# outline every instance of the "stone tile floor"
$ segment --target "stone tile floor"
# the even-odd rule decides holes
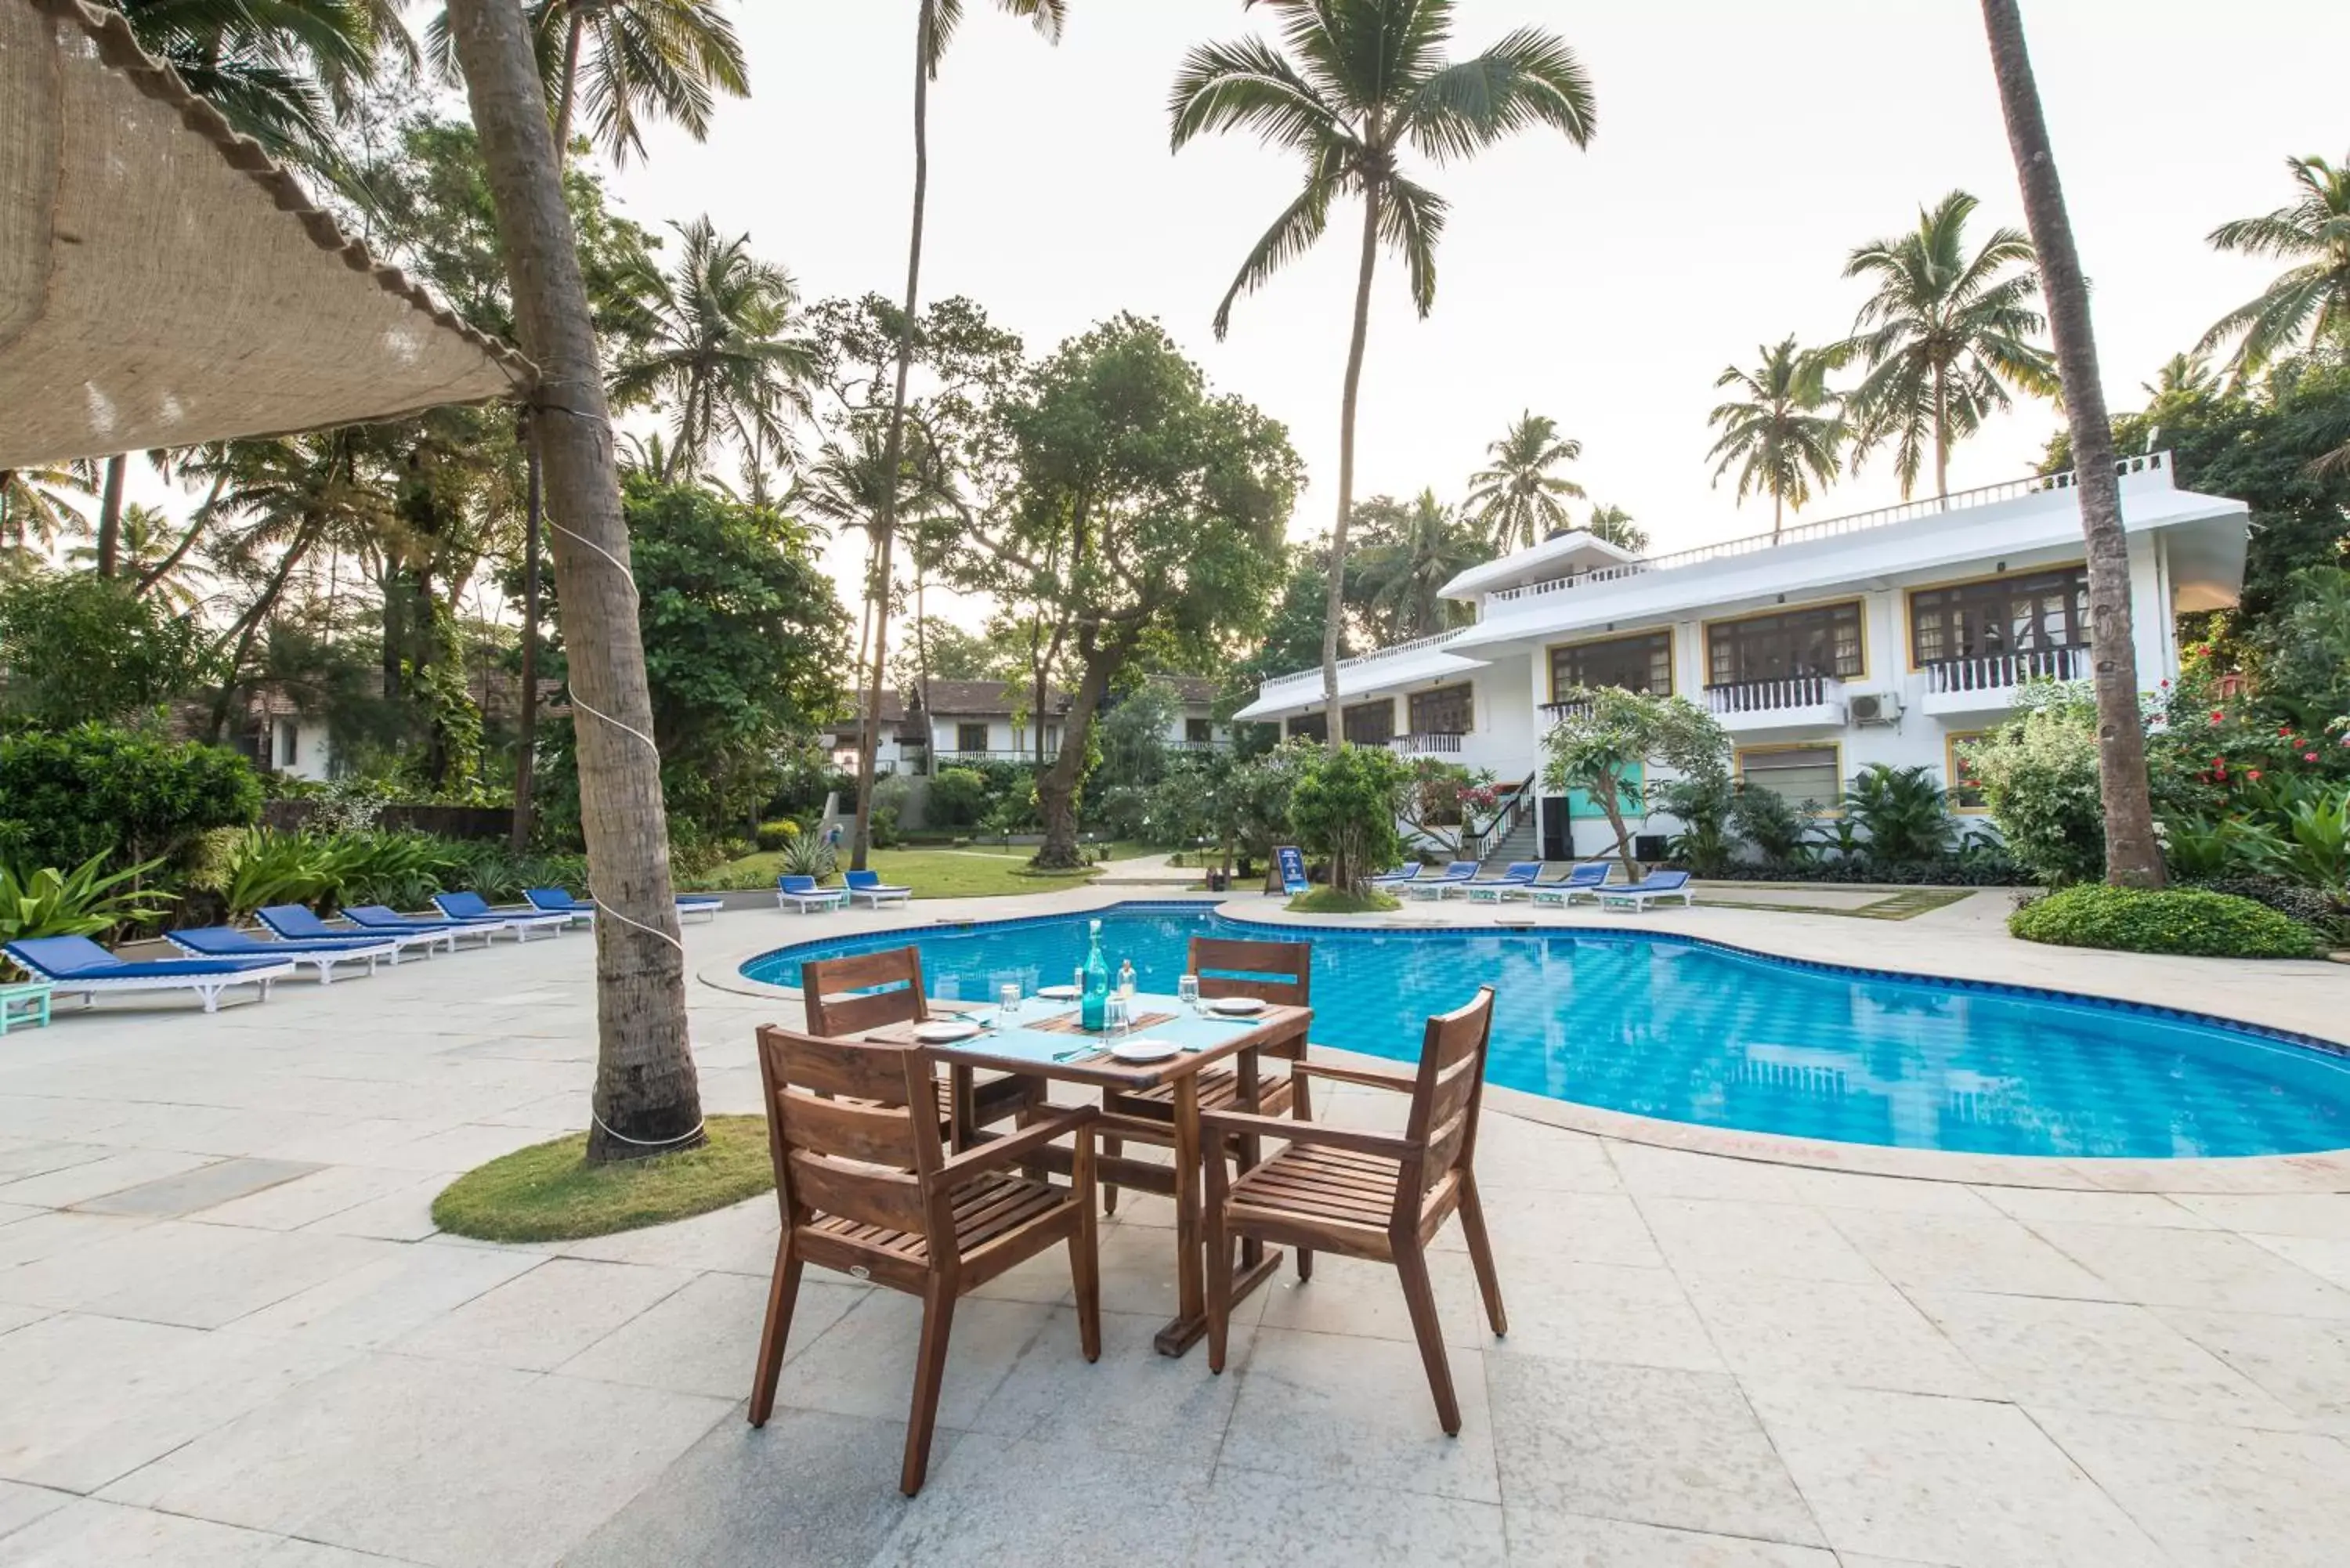
[[[1102,1361],[1079,1360],[1066,1269],[1050,1258],[1000,1279],[959,1311],[931,1485],[911,1502],[893,1490],[914,1337],[910,1303],[833,1275],[806,1285],[775,1422],[754,1433],[741,1417],[776,1222],[766,1199],[668,1228],[557,1246],[490,1247],[434,1233],[430,1199],[455,1171],[580,1122],[591,1052],[586,938],[432,960],[207,1017],[170,1000],[74,1010],[0,1049],[0,1565],[151,1563],[316,1568],[751,1563],[1428,1563],[1811,1565],[2340,1564],[2350,1519],[2350,1193],[2100,1192],[1913,1180],[1756,1164],[1490,1116],[1481,1160],[1513,1334],[1491,1338],[1454,1234],[1436,1282],[1466,1420],[1458,1439],[1439,1434],[1391,1274],[1328,1259],[1304,1288],[1286,1276],[1244,1303],[1225,1376],[1151,1353],[1149,1332],[1170,1309],[1169,1204],[1128,1196],[1102,1234],[1107,1318]],[[2069,980],[2282,1023],[2350,990],[2350,975],[2196,965],[2170,975],[2071,956]],[[791,1005],[694,984],[693,1033],[712,1109],[755,1109],[750,1029]],[[1981,910],[1961,906],[1892,929],[1931,966],[1999,975],[2009,956]],[[1689,928],[1797,952],[1848,939],[1849,919],[1700,909]],[[899,923],[872,914],[806,919],[754,911],[689,932],[697,965],[845,923]],[[1370,1091],[1339,1092],[1326,1116],[1377,1126],[1399,1108]]]

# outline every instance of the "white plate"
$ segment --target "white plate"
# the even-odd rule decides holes
[[[1154,1063],[1168,1060],[1180,1054],[1180,1046],[1171,1042],[1149,1038],[1121,1039],[1111,1046],[1111,1054],[1120,1061],[1139,1064]]]
[[[1211,1011],[1230,1015],[1248,1015],[1263,1012],[1267,1004],[1261,999],[1246,997],[1211,998],[1207,1003]]]
[[[1041,986],[1035,993],[1039,998],[1050,1000],[1076,1000],[1081,995],[1078,988],[1072,984]]]
[[[929,1044],[941,1044],[956,1042],[972,1037],[981,1032],[980,1026],[967,1020],[932,1022],[918,1024],[913,1031],[914,1037],[920,1042]]]

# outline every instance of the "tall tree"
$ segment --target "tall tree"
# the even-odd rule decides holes
[[[1502,439],[1488,445],[1489,465],[1471,475],[1467,507],[1471,516],[1485,526],[1497,551],[1531,547],[1553,531],[1572,526],[1565,498],[1587,499],[1582,486],[1553,470],[1581,456],[1581,441],[1559,436],[1555,420],[1524,410]]]
[[[2012,228],[1997,228],[1980,250],[1969,254],[1964,229],[1979,201],[1963,191],[1952,191],[1931,209],[1923,209],[1914,231],[1869,242],[1853,252],[1844,275],[1874,280],[1876,290],[1857,314],[1853,336],[1829,351],[1832,365],[1864,358],[1867,373],[1846,399],[1855,423],[1856,454],[1891,441],[1904,496],[1908,496],[1930,451],[1937,497],[1947,497],[1949,452],[1956,441],[1976,432],[1991,412],[2010,407],[2009,384],[2052,396],[2056,393],[2055,366],[2046,351],[2030,340],[2046,326],[2032,304],[2039,290],[2031,240]]]
[[[885,436],[883,473],[899,472],[904,443],[910,370],[914,358],[929,172],[928,88],[937,76],[945,51],[962,18],[963,0],[918,0],[912,113],[914,171],[905,292],[899,322],[894,387]],[[883,490],[881,509],[873,524],[877,601],[868,687],[859,739],[858,794],[851,845],[851,867],[865,868],[870,846],[870,823],[887,655],[888,597],[891,582],[897,495],[895,486]],[[1066,22],[1066,0],[995,0],[1004,13],[1032,20],[1040,34],[1056,44]]]
[[[1357,507],[1359,587],[1363,606],[1381,643],[1404,641],[1440,632],[1465,617],[1467,607],[1444,600],[1440,588],[1465,569],[1492,558],[1494,551],[1482,534],[1438,500],[1431,490],[1424,490],[1409,504],[1378,496]]]
[[[1650,542],[1647,531],[1638,525],[1626,508],[1613,504],[1595,504],[1584,529],[1593,537],[1638,555],[1648,551]]]
[[[2064,413],[2076,460],[2076,491],[2086,545],[2107,879],[2117,886],[2160,887],[2166,878],[2153,820],[2134,645],[2128,557],[2116,470],[2114,438],[2104,398],[2091,318],[2088,285],[2081,265],[2015,0],[1981,0],[1984,21],[2010,141],[2035,249],[2043,270]]]
[[[0,471],[0,557],[20,555],[29,558],[44,556],[63,539],[88,533],[88,521],[77,499],[93,496],[96,486],[79,464],[60,463]]]
[[[1770,494],[1773,503],[1773,538],[1781,534],[1785,508],[1791,504],[1798,510],[1812,498],[1812,483],[1828,487],[1838,475],[1841,449],[1849,432],[1825,386],[1826,362],[1821,356],[1799,349],[1792,334],[1778,344],[1760,346],[1761,361],[1752,370],[1730,365],[1717,377],[1716,388],[1735,388],[1742,396],[1718,405],[1709,416],[1709,424],[1723,427],[1708,457],[1719,459],[1714,473],[1715,483],[1735,464],[1740,468],[1736,495],[1741,502],[1751,493]]]
[[[123,15],[144,50],[172,68],[191,92],[213,103],[238,131],[252,137],[275,155],[325,168],[337,161],[335,110],[360,88],[374,83],[386,61],[413,63],[416,47],[401,19],[400,0],[99,0]]]
[[[643,306],[645,342],[620,360],[608,379],[609,393],[618,408],[660,401],[671,411],[663,483],[699,473],[718,439],[733,439],[759,472],[767,456],[790,454],[792,421],[811,410],[807,389],[818,368],[818,348],[795,319],[797,288],[787,270],[751,255],[747,235],[721,236],[706,215],[675,227],[684,246],[672,270],[652,275]]]
[[[1401,254],[1417,312],[1426,317],[1436,297],[1435,252],[1448,205],[1441,196],[1403,174],[1400,156],[1407,147],[1439,164],[1471,156],[1520,130],[1546,124],[1584,147],[1595,130],[1596,113],[1590,78],[1566,43],[1542,29],[1520,28],[1471,60],[1450,62],[1441,54],[1452,29],[1454,0],[1260,0],[1275,12],[1285,54],[1260,37],[1194,47],[1180,68],[1171,95],[1172,144],[1177,151],[1202,133],[1247,130],[1267,145],[1298,154],[1306,167],[1304,186],[1248,255],[1215,314],[1215,335],[1224,337],[1236,296],[1260,286],[1323,236],[1334,199],[1359,196],[1363,213],[1352,327],[1342,396],[1339,470],[1323,655],[1326,707],[1335,713],[1359,391],[1376,265],[1382,246]],[[1333,723],[1327,742],[1334,752],[1343,738]]]
[[[2222,223],[2208,238],[2220,250],[2295,262],[2253,299],[2226,315],[2206,333],[2198,348],[2207,352],[2235,337],[2239,343],[2228,367],[2239,379],[2262,369],[2280,353],[2309,341],[2350,343],[2350,156],[2337,165],[2315,156],[2287,159],[2287,170],[2301,193],[2293,204],[2265,214]]]
[[[598,901],[598,1055],[588,1156],[599,1162],[694,1146],[705,1137],[684,1003],[682,944],[678,932],[650,701],[596,337],[564,198],[557,158],[520,0],[449,0],[448,30],[464,76],[499,219],[520,340],[543,378],[532,406],[552,514],[561,520],[549,539],[575,705],[579,711],[578,758],[583,826]]]
[[[1205,668],[1225,640],[1254,632],[1284,568],[1281,535],[1297,488],[1300,467],[1281,427],[1239,398],[1214,395],[1158,324],[1120,316],[1063,345],[1003,408],[1008,486],[997,504],[973,509],[949,568],[965,587],[992,593],[1002,602],[1044,605],[1066,653],[1072,680],[1059,753],[1035,784],[1045,836],[1035,864],[1051,869],[1078,865],[1076,805],[1090,755],[1089,731],[1096,716],[1146,652],[1173,668]]]

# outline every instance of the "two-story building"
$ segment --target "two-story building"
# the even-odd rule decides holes
[[[1059,686],[1047,686],[1040,715],[1033,688],[1003,680],[931,680],[927,711],[918,691],[885,691],[877,771],[926,774],[939,767],[980,762],[1049,763],[1058,756],[1069,697]],[[1178,701],[1162,740],[1173,750],[1205,750],[1230,746],[1230,725],[1212,716],[1218,689],[1214,680],[1193,676],[1153,676],[1151,682],[1170,688]],[[858,721],[853,716],[834,729],[835,762],[845,769],[855,767]]]
[[[1685,696],[1709,709],[1731,735],[1739,774],[1798,804],[1831,806],[1856,772],[1872,763],[1929,766],[1948,783],[1960,777],[1953,748],[1999,720],[2025,680],[2085,678],[2090,638],[2084,540],[2072,474],[2024,479],[1669,554],[1641,558],[1577,530],[1461,573],[1442,592],[1476,608],[1473,625],[1344,661],[1338,674],[1339,722],[1347,740],[1491,770],[1505,787],[1537,782],[1543,741],[1572,688],[1603,686]],[[2178,673],[2177,614],[2233,605],[2242,580],[2248,513],[2242,503],[2177,488],[2167,452],[2119,463],[2138,675],[2148,689]],[[1287,736],[1327,735],[1320,670],[1269,680],[1237,719],[1282,722]],[[1607,847],[1596,805],[1579,798],[1543,797],[1540,838],[1545,858],[1594,854]]]

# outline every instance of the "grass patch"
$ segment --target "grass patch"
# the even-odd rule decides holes
[[[1353,914],[1390,911],[1401,908],[1399,900],[1393,896],[1377,890],[1360,897],[1326,887],[1317,887],[1290,899],[1285,908],[1292,912],[1323,914]]]
[[[520,1242],[579,1239],[667,1222],[721,1209],[773,1189],[773,1171],[765,1126],[762,1116],[708,1116],[708,1142],[694,1150],[617,1164],[588,1166],[584,1159],[587,1134],[575,1134],[515,1151],[462,1175],[434,1199],[432,1214],[437,1227],[455,1234],[488,1241]]]
[[[875,849],[868,857],[869,866],[885,882],[910,887],[917,898],[983,897],[1044,892],[1084,885],[1097,873],[1095,868],[1062,873],[1039,873],[1027,868],[1034,847],[973,845],[960,848]],[[719,874],[724,887],[771,887],[781,868],[779,854],[756,854],[730,862]],[[827,885],[838,886],[837,877],[827,879]]]

